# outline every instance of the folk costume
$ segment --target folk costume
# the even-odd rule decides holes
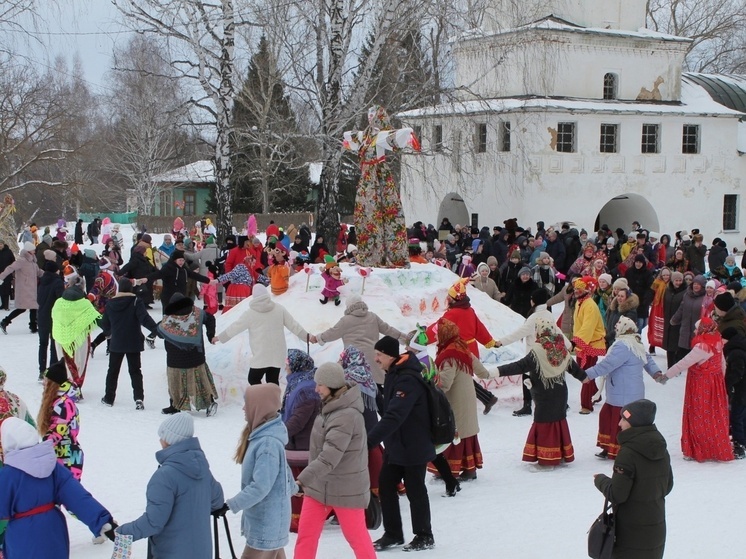
[[[345,149],[357,152],[360,160],[361,176],[357,191],[354,218],[357,235],[358,263],[364,266],[387,267],[405,267],[409,265],[407,235],[399,188],[386,158],[386,151],[394,152],[408,146],[419,152],[419,143],[411,128],[393,129],[390,119],[385,109],[379,106],[372,106],[368,112],[369,125],[364,132],[345,132],[343,145]]]
[[[577,363],[583,370],[596,364],[598,357],[606,354],[605,331],[603,320],[598,306],[591,297],[597,285],[597,281],[589,275],[574,279],[572,285],[575,291],[583,291],[579,298],[576,292],[576,302],[573,314],[573,334],[571,340],[576,348]],[[599,390],[594,382],[582,385],[581,392],[581,414],[587,414],[593,411],[593,398]]]
[[[657,277],[653,282],[651,289],[653,292],[653,298],[649,312],[648,329],[647,333],[649,345],[653,347],[663,347],[664,319],[664,299],[669,282],[661,277],[664,270],[668,272],[670,279],[670,271],[666,268],[662,268]]]

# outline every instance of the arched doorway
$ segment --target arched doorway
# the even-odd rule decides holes
[[[455,226],[456,224],[467,225],[471,225],[471,218],[463,198],[458,193],[450,193],[445,196],[440,205],[438,215],[436,227],[441,223],[443,218],[448,218],[451,224]]]
[[[631,193],[617,196],[606,203],[601,209],[596,219],[595,226],[596,232],[604,223],[613,231],[620,226],[626,232],[630,232],[633,221],[638,221],[643,229],[660,233],[660,225],[656,211],[650,203],[641,195]]]

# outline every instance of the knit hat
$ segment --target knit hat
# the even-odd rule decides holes
[[[684,274],[678,271],[673,271],[671,274],[671,281],[678,280],[679,280],[683,281],[684,277]]]
[[[644,264],[646,264],[647,260],[643,254],[637,254],[634,259],[634,262],[640,262]]]
[[[628,290],[629,288],[628,282],[627,279],[622,277],[623,278],[618,278],[613,284],[613,288],[619,290]]]
[[[696,275],[693,280],[693,283],[698,283],[701,287],[705,287],[707,282],[706,278],[703,275],[699,274],[701,275]]]
[[[531,275],[531,269],[527,266],[523,266],[519,271],[518,276],[525,274]]]
[[[726,291],[714,297],[714,303],[715,307],[721,311],[726,312],[733,308],[736,304],[735,298],[733,296],[730,291]]]
[[[691,240],[690,236],[687,234],[683,234],[681,237],[682,242],[687,242]]]
[[[56,262],[57,256],[57,255],[53,250],[49,249],[43,251],[43,255],[46,261]]]
[[[650,400],[644,399],[640,399],[630,403],[623,407],[621,415],[625,420],[629,422],[632,427],[640,427],[653,425],[657,409],[656,404]]]
[[[546,258],[551,258],[549,254],[546,252],[544,251],[540,252],[538,259],[536,260],[539,261],[540,261]]]
[[[174,261],[178,259],[184,259],[185,255],[184,251],[177,249],[172,252],[170,259],[172,261]]]
[[[454,242],[455,240],[455,236],[451,234],[448,234],[446,237],[446,241],[450,242]]]
[[[510,256],[510,259],[521,259],[520,251],[516,249],[516,250],[513,251]]]
[[[738,293],[742,288],[741,282],[737,281],[733,281],[728,283],[726,287],[729,291],[733,291],[734,293]]]
[[[64,360],[60,360],[50,365],[45,374],[46,378],[54,382],[59,385],[61,385],[68,380],[67,369]]]
[[[449,288],[447,292],[448,296],[455,300],[459,300],[466,296],[466,286],[469,280],[468,278],[461,278]]]
[[[29,241],[25,242],[22,249],[29,253],[34,253],[35,251],[35,246],[32,242]]]
[[[418,238],[409,238],[408,241],[408,248],[412,249],[413,248],[421,248],[420,245],[420,239]]]
[[[604,273],[598,276],[599,283],[602,280],[606,282],[607,286],[612,284],[612,277],[609,273]]]
[[[341,365],[335,362],[328,362],[320,365],[316,370],[314,376],[314,380],[318,385],[322,385],[332,389],[337,389],[345,386],[346,382],[344,376],[344,371]]]
[[[488,265],[486,263],[482,262],[477,267],[477,272],[480,273],[481,273],[482,270],[486,270],[489,273],[490,270]]]
[[[258,283],[253,286],[252,293],[252,299],[256,300],[265,297],[269,297],[269,293],[266,287],[262,283]]]
[[[145,243],[150,244],[151,244],[152,240],[152,236],[146,233],[144,234],[143,234],[140,240]]]
[[[374,349],[386,355],[391,357],[398,358],[400,354],[399,351],[399,342],[394,338],[390,336],[384,336],[374,345]]]
[[[537,306],[539,305],[546,304],[550,297],[549,292],[543,288],[535,290],[531,293],[530,298],[533,303]]]
[[[162,422],[158,429],[158,438],[169,445],[173,445],[186,440],[194,436],[194,422],[192,417],[189,413],[181,412],[172,415]]]
[[[580,277],[577,277],[573,280],[572,285],[574,289],[579,289],[583,291],[593,291],[597,285],[596,281],[593,277],[589,276],[584,276]]]
[[[133,292],[133,283],[131,279],[124,277],[119,280],[118,285],[118,291],[122,293],[129,293]]]
[[[606,245],[609,246],[614,247],[616,243],[615,239],[613,237],[609,237],[606,241]]]
[[[717,286],[714,280],[711,279],[706,282],[705,287],[708,288],[716,289],[717,287]]]
[[[16,417],[9,417],[2,422],[0,429],[0,439],[3,451],[7,455],[10,451],[20,450],[34,446],[39,443],[39,437],[35,428],[25,421]]]
[[[493,265],[497,266],[498,264],[497,258],[493,256],[489,256],[486,262],[488,266]]]

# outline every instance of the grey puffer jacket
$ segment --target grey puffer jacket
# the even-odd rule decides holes
[[[306,495],[326,505],[360,509],[368,506],[370,491],[370,481],[368,471],[368,458],[367,439],[363,415],[364,406],[360,390],[356,385],[341,388],[334,397],[322,402],[322,410],[315,420],[310,441],[309,464],[298,477],[298,481],[303,487]]]

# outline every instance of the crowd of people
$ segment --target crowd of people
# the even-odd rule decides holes
[[[746,457],[746,281],[723,241],[716,238],[708,251],[698,230],[659,235],[633,222],[631,233],[601,227],[593,236],[564,222],[556,229],[538,221],[535,233],[511,219],[495,229],[452,226],[445,218],[438,229],[418,223],[408,230],[410,262],[446,266],[460,277],[448,290],[444,316],[420,332],[402,332],[370,311],[361,295],[346,296],[344,316],[326,332],[309,333],[281,303],[292,275],[311,263],[322,263],[326,275],[322,303],[339,299],[339,262],[355,263],[355,228],[342,227],[333,251],[304,224],[299,230],[269,225],[264,243],[248,223],[246,235],[230,237],[218,248],[214,226],[205,218],[188,232],[182,221],[157,249],[146,232],[138,233],[127,263],[122,257],[122,239],[117,224],[92,222],[86,231],[89,242],[106,246],[100,256],[84,245],[82,220],[76,223],[73,243],[68,243],[66,224],[59,223],[55,240],[30,226],[21,233],[19,258],[6,258],[7,244],[0,242],[2,288],[15,279],[15,309],[0,321],[3,334],[17,316],[29,310],[29,329],[39,337],[39,376],[45,387],[36,423],[19,397],[0,391],[10,404],[2,418],[2,453],[9,468],[0,468],[0,487],[13,487],[19,476],[55,477],[55,483],[70,484],[51,463],[38,476],[27,464],[28,456],[48,457],[50,450],[75,484],[82,479],[84,453],[78,441],[80,399],[90,358],[105,341],[109,362],[103,405],[114,406],[120,367],[126,356],[136,410],[145,409],[141,353],[163,338],[170,401],[158,435],[163,448],[156,456],[160,466],[148,487],[148,505],[142,518],[120,526],[82,487],[48,496],[42,487],[26,507],[0,497],[0,519],[9,518],[5,543],[8,556],[35,556],[41,542],[23,542],[25,518],[44,514],[52,530],[60,530],[57,503],[75,512],[97,538],[110,537],[121,548],[148,537],[152,556],[210,556],[209,516],[243,512],[244,558],[283,558],[289,531],[297,532],[295,557],[315,557],[324,522],[332,511],[356,558],[375,557],[375,552],[403,545],[407,552],[435,546],[425,479],[428,469],[444,481],[446,496],[456,497],[462,483],[474,481],[483,466],[476,401],[489,413],[498,398],[476,380],[522,374],[523,404],[514,416],[534,415],[521,458],[541,471],[575,460],[568,423],[568,374],[580,381],[580,413],[588,416],[605,393],[598,421],[598,458],[615,460],[614,477],[596,476],[596,486],[619,508],[641,488],[624,484],[624,467],[632,468],[624,445],[654,445],[657,476],[669,476],[652,491],[661,502],[673,484],[668,455],[653,425],[654,413],[645,399],[643,372],[662,384],[687,370],[681,447],[686,459],[726,461]],[[192,411],[217,412],[217,393],[205,355],[205,343],[226,343],[248,329],[252,355],[244,401],[246,425],[234,456],[242,469],[240,493],[229,499],[211,475],[193,428]],[[467,291],[477,289],[527,319],[522,327],[498,339],[479,320]],[[457,434],[452,443],[436,447],[431,438],[431,407],[426,379],[432,379],[444,393],[452,410]],[[479,346],[495,348],[526,340],[527,356],[489,372],[481,362]],[[342,339],[345,349],[338,363],[314,363],[309,346]],[[406,546],[398,498],[404,491],[410,503],[413,538]],[[214,317],[251,297],[244,311],[220,333]],[[372,509],[380,509],[385,533],[373,542],[365,525]],[[307,351],[286,348],[285,328],[307,344]],[[147,311],[160,297],[163,318],[157,323]],[[667,354],[665,371],[651,357],[658,347]],[[184,548],[185,525],[194,533],[195,545]],[[662,556],[663,543],[655,540],[650,557]],[[558,324],[551,306],[565,305]],[[279,385],[283,368],[287,379],[284,394]],[[434,360],[427,353],[427,344],[435,344]]]

